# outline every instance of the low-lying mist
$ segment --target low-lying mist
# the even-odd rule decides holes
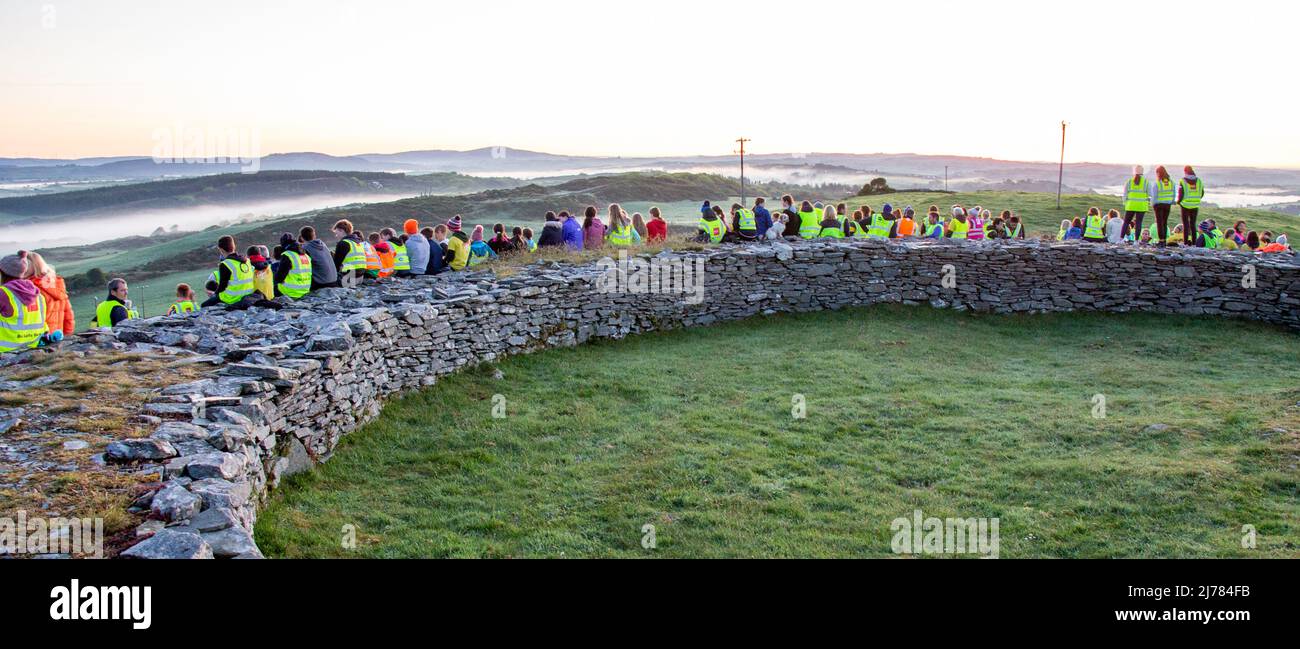
[[[166,231],[198,231],[214,225],[231,225],[236,223],[257,221],[354,203],[389,202],[417,194],[379,194],[319,195],[224,205],[205,205],[192,207],[102,214],[94,217],[72,217],[67,220],[18,225],[0,226],[0,250],[29,249],[89,244],[123,237],[150,235],[160,228]]]

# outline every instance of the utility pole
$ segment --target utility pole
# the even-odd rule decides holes
[[[1063,178],[1063,162],[1065,143],[1066,121],[1061,121],[1061,150],[1060,165],[1058,171],[1058,184],[1057,205],[1057,209],[1061,210],[1061,198]]]
[[[948,175],[949,167],[945,164],[944,181],[944,191],[947,192],[948,190]]]
[[[750,139],[742,137],[736,140],[739,144],[740,166],[740,202],[743,206],[745,203],[745,187],[744,164],[744,149],[745,143],[751,141]]]

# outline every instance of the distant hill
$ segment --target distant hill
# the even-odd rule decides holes
[[[245,203],[264,200],[319,195],[335,196],[415,193],[442,194],[463,193],[517,186],[522,181],[500,178],[481,178],[452,173],[414,175],[362,172],[296,171],[264,171],[256,174],[236,173],[120,185],[83,190],[0,199],[0,221],[33,222],[70,216],[103,215],[131,211]]]
[[[562,155],[504,147],[488,147],[465,151],[428,150],[336,156],[313,152],[280,153],[264,156],[259,163],[262,170],[305,170],[424,173],[455,171],[474,174],[538,176],[647,170],[723,172],[733,176],[738,161],[735,155],[653,156],[631,157]],[[772,176],[796,183],[820,179],[845,183],[854,172],[886,177],[896,186],[940,187],[945,176],[972,188],[1008,187],[1007,182],[1030,181],[1036,190],[1054,190],[1058,172],[1056,161],[1014,161],[980,157],[899,153],[849,153],[803,152],[795,153],[754,153],[745,159],[756,168],[792,172]],[[160,164],[147,157],[125,158],[120,157],[61,161],[29,158],[0,159],[0,182],[55,182],[75,180],[131,180],[188,177],[241,171],[238,164]],[[1300,190],[1300,169],[1196,166],[1199,173],[1214,187],[1246,186],[1291,192]],[[1065,184],[1083,191],[1108,191],[1120,185],[1129,172],[1130,164],[1086,163],[1065,164]],[[1163,161],[1173,174],[1179,175],[1184,161]],[[1155,161],[1134,161],[1149,166]]]

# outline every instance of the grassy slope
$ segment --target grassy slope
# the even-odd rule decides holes
[[[329,464],[290,481],[260,516],[255,534],[269,555],[294,557],[535,556],[890,556],[890,521],[919,507],[930,516],[1000,517],[1002,557],[1213,556],[1296,556],[1300,547],[1300,495],[1297,484],[1300,364],[1293,335],[1252,323],[1149,315],[980,316],[899,306],[753,320],[513,358],[499,364],[506,378],[494,382],[487,367],[462,374],[388,404],[380,420],[347,437]],[[1259,550],[1240,548],[1241,525],[1257,526]],[[657,525],[658,550],[641,549],[641,525]],[[340,548],[340,528],[357,525],[359,549]],[[791,419],[791,393],[807,396],[807,419]],[[1108,398],[1108,418],[1093,418],[1091,398],[1099,392]],[[507,398],[507,419],[490,418],[494,392]],[[1223,340],[1248,353],[1220,353]],[[1169,424],[1168,431],[1146,432],[1152,423]],[[1276,425],[1294,432],[1269,434]]]

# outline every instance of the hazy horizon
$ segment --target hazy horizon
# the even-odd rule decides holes
[[[967,3],[933,0],[901,6],[866,6],[813,0],[794,7],[778,2],[706,3],[666,0],[650,9],[584,0],[542,5],[511,0],[442,7],[413,1],[376,5],[358,2],[207,3],[19,0],[0,6],[0,57],[17,64],[0,71],[0,157],[73,158],[151,154],[160,128],[235,129],[259,133],[259,154],[312,151],[340,155],[437,149],[466,150],[495,145],[574,156],[647,157],[732,154],[736,136],[751,137],[750,153],[902,152],[1032,162],[1057,161],[1061,120],[1069,121],[1066,162],[1300,168],[1300,124],[1292,118],[1290,81],[1277,70],[1293,57],[1290,32],[1300,15],[1297,6],[1246,1],[1227,14],[1210,2],[1150,3],[1104,1],[1076,7],[1063,19],[1057,7],[1034,2]]]

